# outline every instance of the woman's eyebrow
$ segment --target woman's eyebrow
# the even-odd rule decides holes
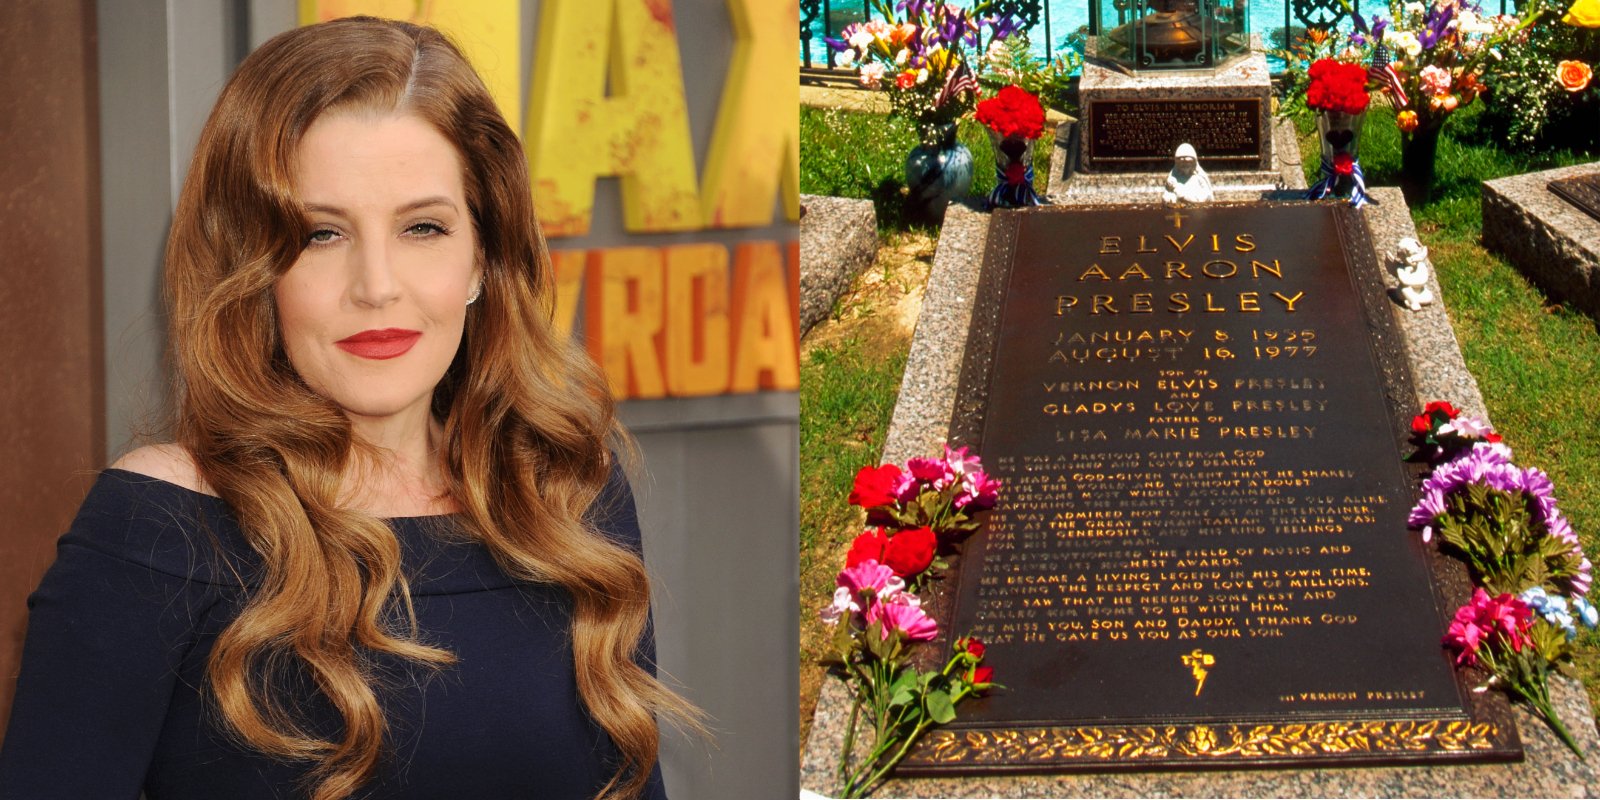
[[[459,213],[456,203],[448,197],[440,195],[426,197],[406,203],[395,210],[397,216],[425,208],[437,206],[442,206]],[[309,203],[304,206],[306,211],[313,213],[320,213],[342,217],[349,217],[348,213],[345,209],[333,205],[318,203]]]

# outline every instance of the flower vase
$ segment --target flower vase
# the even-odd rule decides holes
[[[1366,112],[1352,113],[1319,109],[1317,116],[1317,125],[1321,150],[1320,180],[1309,190],[1308,198],[1315,200],[1329,196],[1348,197],[1353,206],[1360,207],[1368,201],[1363,170],[1359,162],[1359,148]]]
[[[996,178],[996,185],[987,198],[988,208],[1016,208],[1043,205],[1047,204],[1034,190],[1034,170],[1032,164],[1030,141],[1020,136],[1004,137],[992,129],[986,129],[993,147]]]
[[[906,161],[905,174],[909,195],[907,202],[909,215],[937,221],[941,218],[949,202],[966,195],[971,186],[973,161],[970,150],[956,140],[957,125],[953,122],[935,123],[925,129],[930,134],[923,137],[923,143],[912,149]]]
[[[1443,118],[1435,119],[1423,119],[1414,131],[1402,134],[1400,184],[1408,205],[1415,206],[1428,202],[1435,179],[1435,166],[1438,144],[1443,125]]]

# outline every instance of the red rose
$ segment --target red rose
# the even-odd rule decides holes
[[[846,562],[846,567],[853,567],[866,560],[874,560],[884,564],[884,550],[890,539],[879,528],[864,532],[856,537],[847,555]]]
[[[1461,413],[1456,409],[1447,401],[1432,401],[1425,405],[1424,414],[1431,414],[1435,412],[1441,412],[1445,414],[1448,419],[1454,419]]]
[[[924,571],[933,561],[937,540],[932,530],[926,527],[900,531],[892,536],[884,548],[882,562],[891,568],[898,575],[904,578],[908,578]]]
[[[985,666],[974,667],[973,673],[969,676],[969,680],[980,692],[989,685],[993,683],[993,668]]]
[[[977,637],[973,637],[967,640],[966,652],[977,659],[981,660],[986,652],[986,648],[982,641]]]
[[[1354,173],[1354,158],[1348,153],[1343,152],[1335,154],[1333,165],[1335,173],[1341,176],[1348,176]]]
[[[877,467],[866,466],[860,469],[856,475],[853,487],[848,499],[848,503],[869,509],[894,503],[896,499],[893,493],[893,487],[902,475],[900,468],[893,464],[885,464]]]
[[[1433,424],[1432,415],[1428,413],[1415,416],[1411,422],[1411,429],[1414,434],[1427,434],[1432,430]]]
[[[917,73],[908,71],[900,73],[896,78],[896,87],[903,90],[913,88],[917,83]]]
[[[1490,443],[1498,443],[1502,441],[1503,437],[1497,433],[1486,433],[1484,439]]]

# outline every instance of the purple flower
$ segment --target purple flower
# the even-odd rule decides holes
[[[1379,17],[1374,14],[1370,28],[1370,34],[1371,39],[1377,42],[1381,42],[1383,38],[1383,34],[1388,24],[1388,21]]]
[[[1006,12],[987,21],[991,31],[991,37],[995,40],[1003,40],[1007,39],[1021,30],[1021,20]]]

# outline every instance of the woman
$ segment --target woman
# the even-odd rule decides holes
[[[18,692],[0,762],[0,798],[189,798],[660,797],[656,715],[692,720],[692,711],[651,677],[647,590],[631,496],[607,442],[616,431],[607,389],[592,363],[551,328],[551,274],[532,210],[522,147],[459,52],[432,29],[360,17],[298,29],[274,38],[248,57],[225,88],[202,135],[174,218],[165,262],[178,400],[174,444],[136,449],[100,476],[34,597]]]

